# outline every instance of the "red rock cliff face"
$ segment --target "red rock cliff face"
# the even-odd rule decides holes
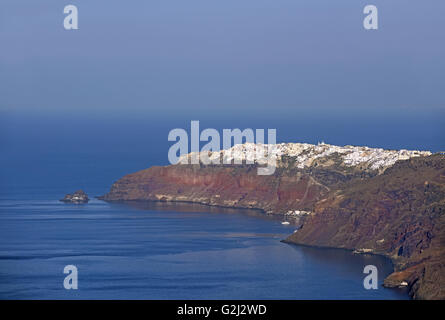
[[[125,176],[114,184],[109,193],[102,198],[109,201],[137,200],[184,201],[223,206],[261,209],[273,213],[280,213],[293,209],[310,208],[328,192],[329,188],[321,184],[309,175],[298,173],[292,176],[284,170],[278,171],[275,175],[267,176],[258,176],[256,168],[247,166],[214,166],[184,165],[174,165],[165,167],[154,167]]]

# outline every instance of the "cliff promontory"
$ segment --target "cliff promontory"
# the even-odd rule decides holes
[[[422,151],[388,150],[365,147],[299,144],[276,144],[276,169],[272,175],[258,175],[256,170],[259,165],[251,156],[255,151],[255,144],[237,145],[231,149],[205,154],[214,159],[247,160],[252,158],[251,164],[180,164],[163,167],[153,167],[127,175],[115,182],[108,193],[101,198],[107,201],[149,200],[160,201],[184,201],[219,206],[260,209],[269,214],[301,213],[299,230],[285,240],[292,243],[328,247],[335,247],[386,255],[394,261],[396,271],[385,280],[385,286],[409,286],[412,297],[420,299],[445,299],[444,265],[445,156]],[[184,157],[191,157],[197,154],[189,154]]]

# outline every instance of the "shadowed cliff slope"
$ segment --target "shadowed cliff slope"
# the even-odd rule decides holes
[[[403,281],[407,282],[414,298],[425,299],[445,299],[445,215],[445,156],[441,155],[428,156],[398,162],[382,174],[363,181],[351,181],[339,189],[332,192],[324,199],[316,203],[313,215],[307,218],[301,229],[285,241],[301,244],[356,249],[370,249],[375,253],[387,255],[394,261],[396,271],[385,280],[386,286],[397,286]]]

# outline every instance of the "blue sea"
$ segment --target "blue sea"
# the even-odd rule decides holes
[[[348,251],[337,249],[320,249],[290,245],[279,242],[294,231],[294,225],[282,225],[279,219],[268,217],[258,211],[225,209],[191,204],[137,203],[108,203],[95,199],[84,205],[65,204],[57,200],[64,195],[58,190],[40,189],[26,189],[21,193],[2,193],[0,201],[0,299],[408,299],[407,292],[381,287],[382,280],[392,271],[391,263],[385,258],[366,255],[354,255]],[[370,264],[377,266],[380,286],[377,290],[365,290],[363,286],[363,267]],[[75,265],[78,270],[78,290],[66,290],[63,285],[65,275],[63,271],[66,265]]]

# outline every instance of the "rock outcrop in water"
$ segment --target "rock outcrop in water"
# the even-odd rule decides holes
[[[80,204],[83,203],[88,203],[89,201],[88,195],[82,190],[78,190],[71,194],[66,194],[64,198],[60,200],[61,202],[70,203]]]
[[[258,175],[256,168],[261,164],[254,161],[255,144],[245,144],[210,154],[210,158],[229,159],[251,159],[253,164],[233,165],[174,165],[163,167],[154,167],[125,176],[112,185],[110,192],[100,198],[109,201],[136,200],[183,201],[219,206],[260,209],[270,214],[290,214],[300,219],[301,229],[285,240],[293,243],[320,246],[345,248],[362,252],[371,252],[388,256],[394,261],[396,271],[385,280],[386,286],[398,286],[407,284],[413,297],[421,299],[445,299],[444,264],[444,242],[445,155],[433,155],[429,152],[402,150],[398,151],[352,146],[340,147],[324,144],[315,145],[303,144],[277,144],[275,150],[278,157],[274,174],[269,176]],[[189,153],[186,157],[197,156]]]

